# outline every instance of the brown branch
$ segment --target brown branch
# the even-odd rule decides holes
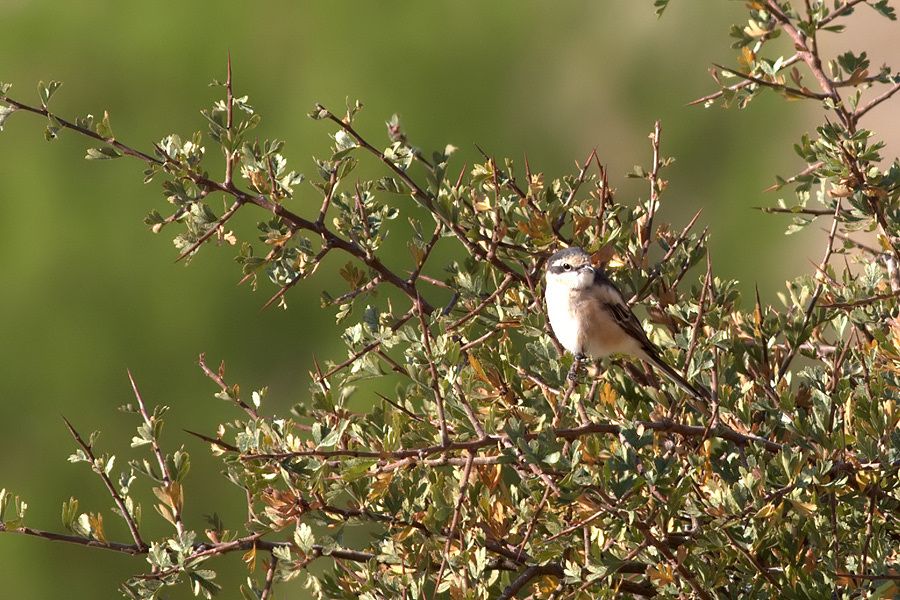
[[[376,157],[396,175],[409,189],[414,200],[429,211],[435,218],[451,231],[473,256],[482,260],[486,260],[505,273],[510,273],[519,280],[524,280],[523,276],[501,261],[495,256],[489,257],[487,251],[469,239],[468,234],[459,224],[454,222],[440,212],[435,205],[433,197],[416,182],[407,172],[385,156],[383,152],[377,149],[358,133],[350,123],[338,117],[323,106],[317,104],[316,108],[323,117],[335,123],[355,140],[358,145]]]
[[[785,208],[779,207],[753,207],[765,213],[778,213],[813,216],[813,217],[833,215],[836,211],[829,209],[817,209],[801,207],[789,207]]]
[[[512,284],[515,279],[511,274],[507,274],[498,287],[490,294],[481,301],[476,307],[454,322],[447,326],[447,330],[451,331],[456,329],[475,316],[480,314],[485,307],[496,298],[506,291],[507,288]]]
[[[220,439],[211,437],[191,430],[183,429],[184,432],[196,437],[212,445],[214,445],[226,451],[235,452],[240,452],[239,448]]]
[[[817,269],[819,273],[824,273],[833,251],[834,240],[836,235],[839,222],[839,217],[841,209],[841,202],[839,198],[835,205],[832,227],[828,236],[826,249],[822,260]],[[805,311],[803,320],[800,331],[802,337],[811,320],[819,299],[824,289],[824,282],[820,280],[815,289]],[[776,384],[784,377],[801,344],[791,345],[787,354],[781,364],[774,382]]]
[[[700,586],[695,577],[685,566],[685,565],[674,556],[665,542],[655,537],[647,524],[639,521],[634,524],[649,543],[655,547],[674,567],[686,580],[698,596],[704,600],[712,600],[710,593]]]
[[[759,78],[753,75],[732,69],[713,63],[715,67],[725,72],[755,84],[774,89],[795,96],[818,100],[823,100],[830,97],[829,95],[812,91],[807,89],[794,88],[785,84],[780,83]]]
[[[764,189],[763,192],[769,192],[777,190],[784,186],[795,182],[802,177],[806,176],[814,172],[823,166],[823,162],[820,161],[810,164],[798,173],[781,182],[776,183]],[[769,212],[783,212],[781,211],[766,211]],[[765,211],[767,209],[760,209]]]
[[[510,440],[506,434],[485,435],[479,439],[452,442],[447,445],[437,445],[419,448],[410,448],[391,451],[376,451],[347,449],[325,450],[307,450],[277,453],[261,453],[241,455],[241,460],[281,460],[298,457],[310,456],[322,458],[343,457],[389,459],[422,458],[436,454],[455,451],[469,451],[496,446]],[[784,449],[784,445],[753,434],[743,434],[724,426],[720,425],[711,429],[709,437],[727,440],[741,447],[753,444],[759,445],[769,452],[776,453]],[[702,437],[706,431],[705,426],[683,424],[668,419],[659,421],[636,421],[635,425],[660,433],[670,433],[688,437]],[[592,423],[573,428],[550,430],[555,437],[564,440],[575,440],[587,435],[598,434],[619,435],[623,429],[619,426],[611,423]],[[540,437],[538,433],[530,433],[525,436],[526,441]]]
[[[285,285],[274,294],[269,299],[260,309],[265,310],[281,299],[286,293],[301,281],[312,275],[318,268],[323,258],[330,252],[331,248],[327,243],[324,243],[319,252],[310,260],[311,266],[308,271],[297,274],[295,278]],[[374,288],[382,282],[381,275],[376,275],[365,287],[354,291],[354,296]]]
[[[807,43],[807,37],[790,20],[776,0],[766,0],[767,9],[781,24],[782,28],[792,40],[798,55],[807,65],[818,82],[825,95],[834,101],[835,108],[839,115],[846,121],[846,110],[842,106],[842,99],[831,81],[824,72],[820,58],[817,52],[810,49]]]
[[[844,572],[834,572],[833,575],[837,577],[842,577],[852,579],[861,579],[877,581],[882,580],[900,581],[900,574],[894,574],[890,573],[882,574],[868,574]]]
[[[434,231],[431,239],[427,242],[421,258],[410,275],[409,282],[414,285],[419,277],[430,255],[437,243],[440,239],[443,228],[442,222],[436,220],[435,230]]]
[[[667,251],[654,268],[640,289],[628,300],[629,306],[643,299],[651,286],[661,275],[662,269],[662,265],[666,264],[678,249],[684,244],[687,239],[687,235],[694,226],[702,212],[702,208],[695,213],[670,246]]]
[[[820,304],[819,307],[825,309],[851,309],[863,306],[866,306],[889,300],[894,300],[900,297],[900,291],[887,294],[883,294],[857,300],[845,302],[839,302],[824,304]]]
[[[722,533],[728,540],[731,546],[737,550],[757,571],[772,587],[772,591],[776,592],[780,595],[782,592],[781,588],[770,572],[756,555],[742,545],[737,542],[725,528],[722,528]]]
[[[274,578],[278,563],[278,559],[273,553],[270,558],[269,565],[267,569],[264,585],[260,596],[260,600],[271,600],[273,584],[274,584]]]
[[[655,214],[659,206],[660,188],[659,172],[661,168],[660,143],[661,128],[659,119],[654,124],[654,130],[650,135],[652,151],[652,164],[651,171],[648,177],[650,188],[650,194],[646,216],[646,220],[641,224],[640,218],[636,223],[639,227],[637,232],[638,238],[641,243],[641,255],[640,264],[644,263],[652,236],[652,227]]]
[[[132,555],[139,555],[147,553],[147,547],[143,545],[133,544],[126,544],[115,542],[106,542],[95,539],[72,535],[58,533],[31,528],[22,526],[23,527],[10,528],[4,523],[0,521],[0,533],[12,533],[30,536],[52,541],[62,542],[117,552]]]
[[[833,12],[819,20],[817,24],[817,28],[821,29],[837,18],[844,15],[852,9],[856,5],[868,0],[847,0],[844,4],[836,8]]]
[[[450,444],[444,408],[444,398],[440,388],[440,379],[432,351],[429,327],[422,309],[421,300],[418,300],[416,308],[416,312],[420,323],[423,339],[425,354],[431,377],[431,387],[434,393],[440,426],[441,443],[443,447]]]
[[[176,258],[175,262],[179,262],[192,254],[204,243],[215,234],[224,228],[225,225],[236,213],[240,209],[244,202],[243,198],[238,198],[223,214],[213,225],[208,228],[206,232],[202,235]]]
[[[876,505],[876,497],[873,493],[869,500],[869,506],[867,514],[865,530],[865,537],[860,559],[859,568],[863,570],[867,568],[868,557],[870,544],[873,533],[873,528],[872,528],[874,513]]]
[[[538,565],[527,566],[507,587],[506,587],[498,598],[498,600],[509,600],[515,597],[516,594],[531,581],[535,578],[545,574],[553,574],[546,567]]]
[[[688,348],[686,352],[682,370],[686,372],[688,369],[699,339],[699,333],[702,326],[703,319],[706,309],[707,295],[712,293],[712,276],[711,272],[712,268],[710,255],[708,250],[706,254],[707,262],[707,266],[706,273],[698,302],[698,313],[692,329],[691,339]]]
[[[853,114],[854,121],[858,121],[861,117],[880,104],[884,102],[900,91],[900,83],[895,83],[892,87],[863,106],[857,109]]]
[[[223,378],[224,362],[220,364],[218,374],[211,369],[206,365],[205,352],[199,355],[198,363],[205,375],[218,385],[221,392],[225,393],[231,396],[231,391]],[[259,415],[255,408],[249,405],[238,397],[235,396],[231,399],[253,419],[259,419]]]
[[[69,420],[64,417],[62,417],[70,433],[89,459],[93,470],[100,477],[114,501],[127,525],[136,546],[142,549],[146,549],[147,545],[143,541],[134,517],[127,508],[124,500],[115,487],[101,465],[98,465],[98,460],[94,454],[91,446],[82,439]]]
[[[687,103],[688,106],[692,106],[709,102],[717,99],[725,94],[725,91],[737,91],[751,85],[753,82],[749,80],[744,80],[731,86],[725,87],[718,91],[696,99]],[[782,66],[785,67],[789,66],[799,61],[800,59],[799,55],[795,54],[783,61]],[[709,72],[714,72],[711,68]]]
[[[537,520],[541,513],[549,498],[550,488],[546,486],[543,496],[530,520],[523,538],[518,547],[517,553],[517,557],[521,558],[525,548],[529,541],[534,530]]]
[[[228,52],[227,61],[226,94],[226,126],[227,136],[230,144],[233,143],[232,135],[234,102],[233,89],[232,64],[230,52]],[[225,154],[226,165],[224,181],[224,186],[228,188],[233,188],[233,173],[235,157],[235,151],[226,149]]]
[[[61,118],[50,112],[45,108],[36,108],[7,97],[3,100],[16,108],[57,120],[62,127],[79,133],[87,137],[110,145],[124,154],[141,160],[148,164],[160,167],[170,163],[186,170],[186,177],[205,190],[220,192],[233,197],[240,204],[252,204],[277,216],[294,228],[312,232],[321,237],[323,245],[341,250],[351,255],[381,275],[383,280],[398,288],[409,298],[414,301],[416,297],[415,286],[411,284],[386,267],[381,261],[356,243],[342,238],[329,229],[321,222],[313,222],[285,208],[282,204],[262,195],[252,194],[209,178],[204,175],[190,171],[171,157],[166,156],[166,160],[162,160],[135,149],[113,138],[105,138],[97,133]],[[506,272],[512,272],[509,267],[498,260],[496,266],[501,267]],[[426,312],[432,312],[433,308],[427,302],[423,301]]]
[[[459,488],[459,497],[455,505],[447,538],[445,544],[441,563],[435,583],[434,598],[439,588],[449,556],[451,544],[454,538],[458,522],[461,509],[465,498],[475,456],[473,453],[469,453],[467,458]]]
[[[107,144],[115,148],[124,154],[141,160],[149,164],[159,166],[163,166],[163,161],[138,150],[132,148],[120,142],[114,138],[106,138],[89,129],[80,126],[67,120],[61,118],[42,107],[40,108],[31,106],[15,100],[7,96],[3,98],[3,102],[16,107],[18,109],[55,119],[62,127],[79,133],[85,136]]]
[[[318,378],[318,382],[321,383],[343,369],[349,366],[366,354],[377,348],[381,345],[381,340],[375,340],[353,354],[346,360],[332,367]],[[413,317],[414,309],[411,309],[391,325],[391,331],[395,331],[398,329]],[[422,301],[424,311],[427,305]]]
[[[133,392],[138,403],[140,413],[148,430],[150,438],[152,450],[157,459],[160,469],[161,476],[166,489],[172,484],[173,480],[164,455],[159,445],[154,428],[155,418],[151,418],[147,411],[141,395],[129,368],[127,373]],[[185,529],[180,508],[176,504],[178,503],[173,503],[172,509],[176,530],[180,536]]]
[[[874,257],[881,257],[885,255],[884,252],[866,244],[853,239],[849,236],[840,232],[836,232],[836,238],[848,243],[854,247]],[[828,233],[829,229],[822,228],[822,232]]]

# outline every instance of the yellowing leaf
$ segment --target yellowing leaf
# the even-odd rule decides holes
[[[752,70],[755,60],[755,56],[753,52],[747,47],[743,47],[741,54],[738,58],[739,63],[746,71]]]
[[[97,514],[90,513],[88,516],[89,523],[90,523],[91,533],[98,541],[106,543],[106,539],[104,530],[102,514],[97,513]]]
[[[377,475],[375,480],[372,484],[368,496],[368,500],[374,501],[382,497],[388,490],[393,478],[393,472],[383,473]]]
[[[467,353],[468,362],[475,372],[477,377],[481,380],[485,382],[490,383],[490,382],[479,360],[472,352]]]
[[[763,518],[763,519],[772,517],[775,514],[778,507],[770,503],[764,506],[759,510],[758,510],[754,516],[756,518]]]
[[[674,582],[674,572],[672,566],[664,563],[660,563],[647,569],[647,576],[656,586],[663,586]]]
[[[611,406],[615,406],[618,397],[612,385],[608,382],[604,382],[599,391],[599,399],[601,403]]]
[[[252,546],[247,552],[242,555],[242,560],[248,567],[248,572],[252,574],[255,570],[256,564],[256,546]]]
[[[803,515],[808,517],[817,511],[816,505],[806,502],[798,501],[800,500],[789,499],[794,509],[799,513]]]

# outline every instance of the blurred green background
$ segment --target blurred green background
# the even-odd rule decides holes
[[[528,157],[533,168],[554,177],[567,173],[596,146],[624,203],[646,193],[643,185],[623,179],[632,164],[649,162],[648,134],[656,118],[663,119],[663,153],[676,156],[661,218],[681,225],[699,208],[712,233],[713,259],[719,276],[739,278],[749,290],[756,281],[769,299],[787,277],[809,270],[807,258],[819,255],[806,238],[782,236],[786,219],[762,215],[750,207],[775,203],[777,195],[761,193],[777,173],[788,175],[798,164],[790,144],[814,123],[814,107],[764,96],[744,112],[686,107],[687,101],[714,90],[706,68],[712,61],[734,63],[727,27],[743,18],[743,3],[675,1],[659,22],[649,0],[556,3],[510,0],[487,2],[319,2],[215,3],[47,2],[1,0],[0,79],[15,84],[11,96],[37,104],[35,82],[57,78],[65,83],[52,102],[62,116],[109,111],[117,138],[143,149],[170,132],[185,134],[204,127],[198,109],[210,105],[220,91],[206,86],[212,78],[223,79],[226,51],[233,54],[236,92],[247,95],[263,117],[259,136],[285,138],[292,167],[311,174],[311,155],[326,155],[331,127],[304,117],[316,100],[339,110],[347,96],[365,101],[359,127],[379,143],[385,141],[383,122],[397,111],[414,143],[425,149],[460,146],[455,168],[478,159],[475,142],[497,156]],[[112,163],[83,162],[85,141],[67,132],[53,145],[42,140],[43,121],[34,115],[13,114],[0,138],[0,269],[0,484],[29,500],[29,525],[58,531],[61,502],[76,493],[84,510],[107,510],[112,503],[87,466],[66,464],[72,447],[59,416],[65,413],[83,433],[102,429],[101,448],[119,452],[120,465],[136,454],[127,447],[136,421],[114,408],[131,400],[125,369],[132,369],[147,401],[172,406],[163,441],[169,449],[183,444],[192,452],[193,469],[186,492],[187,523],[202,531],[204,514],[217,510],[232,528],[242,524],[241,494],[222,479],[206,447],[185,435],[180,427],[211,431],[213,424],[235,415],[195,366],[198,352],[207,351],[211,364],[226,359],[229,379],[247,389],[270,385],[267,411],[282,414],[305,397],[313,349],[321,359],[343,358],[331,316],[318,307],[322,289],[342,290],[333,272],[323,273],[290,293],[290,310],[259,310],[272,288],[255,293],[234,284],[240,276],[230,248],[205,248],[188,268],[176,263],[170,235],[152,236],[141,220],[152,207],[167,212],[158,184],[141,185],[141,164],[126,158]],[[1,598],[113,598],[119,581],[144,567],[139,559],[4,534],[0,539]],[[217,563],[226,598],[237,597],[234,586],[246,576],[236,556]],[[149,537],[165,529],[146,498],[144,524]],[[319,202],[311,187],[303,186],[296,201],[301,210],[316,210]],[[127,540],[126,529],[107,512],[107,533],[113,539]],[[240,229],[249,232],[260,213],[248,208]],[[171,597],[190,597],[185,587]]]

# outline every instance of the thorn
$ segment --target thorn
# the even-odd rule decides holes
[[[462,169],[461,169],[458,177],[454,187],[455,190],[458,190],[461,184],[462,180],[467,168],[467,163],[464,163]]]
[[[183,429],[183,431],[200,439],[206,442],[220,447],[228,451],[239,453],[239,449],[237,447],[227,443],[217,438],[213,438],[209,436],[186,429]]]
[[[267,309],[274,303],[285,295],[288,290],[291,286],[290,283],[282,288],[277,292],[260,308],[260,312],[261,312]]]
[[[420,422],[424,422],[423,418],[408,410],[398,404],[394,402],[384,395],[378,392],[375,392],[376,395],[389,404],[395,408],[399,410],[413,419]]]
[[[580,170],[585,170],[588,166],[592,159],[593,159],[598,156],[597,155],[597,147],[595,146],[592,150],[588,157],[584,162],[584,165],[579,167]]]
[[[316,378],[320,384],[324,383],[324,378],[322,370],[319,362],[316,355],[313,353],[313,359],[315,368]]]
[[[79,436],[78,435],[70,421],[63,415],[61,413],[61,417],[65,423],[66,426],[72,436],[77,438]]]

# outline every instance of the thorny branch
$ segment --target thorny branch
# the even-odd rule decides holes
[[[616,245],[607,235],[614,226],[638,242],[613,248],[648,276],[636,284],[630,303],[642,301],[663,281],[674,298],[692,265],[690,257],[703,256],[707,232],[692,233],[699,211],[677,236],[652,230],[664,185],[658,121],[651,136],[650,198],[635,220],[628,219],[615,203],[595,148],[553,199],[568,209],[579,205],[580,187],[594,177],[587,175],[592,161],[600,171],[591,195],[599,203],[576,224],[566,211],[550,224],[543,245],[509,242],[514,224],[499,208],[504,200],[539,213],[544,185],[526,161],[524,187],[487,155],[483,188],[473,187],[456,199],[475,215],[471,225],[463,225],[442,209],[440,194],[464,190],[465,166],[453,188],[421,184],[405,166],[364,138],[353,125],[349,110],[347,119],[317,105],[318,116],[336,124],[364,152],[376,158],[436,223],[431,237],[419,235],[411,269],[399,270],[388,266],[366,244],[372,241],[371,215],[357,185],[355,195],[339,194],[343,158],[333,160],[320,185],[321,205],[314,221],[286,207],[282,196],[242,191],[233,184],[239,153],[225,148],[225,174],[221,182],[179,162],[157,147],[158,157],[37,108],[4,97],[10,106],[50,118],[60,125],[155,167],[176,169],[201,189],[201,197],[220,192],[232,203],[178,257],[188,257],[225,227],[246,203],[273,213],[286,228],[264,260],[276,258],[295,232],[306,231],[322,245],[304,255],[313,267],[283,285],[267,306],[312,273],[331,250],[342,250],[370,270],[335,302],[348,305],[385,283],[404,295],[409,308],[399,316],[372,325],[374,338],[351,346],[350,358],[311,375],[321,395],[328,396],[329,406],[296,415],[315,424],[279,419],[276,423],[238,397],[221,369],[211,369],[200,354],[199,366],[219,389],[219,396],[230,400],[250,418],[231,426],[237,435],[235,445],[221,439],[224,427],[214,435],[192,434],[213,446],[234,472],[266,474],[246,491],[250,518],[259,531],[230,541],[187,543],[188,556],[179,564],[137,577],[151,582],[194,568],[206,559],[251,548],[271,553],[261,593],[264,600],[271,596],[283,551],[297,552],[299,543],[264,540],[264,535],[288,525],[306,525],[303,516],[313,512],[335,525],[353,520],[379,525],[395,535],[376,552],[313,543],[293,567],[328,555],[347,582],[366,583],[366,563],[397,579],[424,572],[436,596],[442,583],[462,592],[477,579],[464,569],[447,573],[453,543],[465,540],[474,527],[479,552],[491,552],[485,571],[506,571],[501,598],[514,598],[543,576],[559,581],[553,597],[608,585],[621,593],[655,596],[652,568],[668,568],[700,598],[712,597],[702,558],[679,553],[680,546],[717,527],[771,594],[783,590],[783,576],[768,557],[727,530],[772,517],[807,491],[796,481],[766,486],[766,461],[799,462],[801,468],[822,469],[813,487],[855,477],[858,489],[844,485],[868,500],[862,544],[853,552],[860,571],[880,567],[876,522],[884,516],[879,504],[893,501],[879,479],[897,475],[897,461],[863,458],[846,450],[847,409],[836,397],[841,377],[859,379],[845,364],[851,352],[865,352],[863,341],[822,341],[818,318],[824,309],[850,310],[897,299],[897,292],[822,304],[836,239],[850,239],[838,230],[856,214],[838,197],[834,209],[786,208],[764,209],[813,217],[832,215],[824,256],[817,268],[817,285],[803,308],[796,339],[776,343],[756,293],[756,329],[735,344],[725,335],[711,346],[702,333],[720,316],[709,253],[695,316],[659,314],[673,336],[677,335],[678,362],[707,361],[714,417],[701,426],[690,412],[672,410],[666,419],[658,410],[627,414],[607,392],[610,419],[591,421],[581,399],[576,404],[579,426],[561,427],[561,413],[576,390],[572,381],[564,391],[548,365],[519,362],[507,349],[520,331],[537,329],[527,312],[541,306],[540,277],[548,248],[577,242],[585,226],[597,231],[591,241]],[[814,24],[809,2],[805,23],[787,3],[765,0],[765,6],[793,43],[795,54],[780,62],[779,69],[803,62],[818,82],[821,92],[793,86],[755,71],[716,70],[741,77],[740,82],[694,102],[709,101],[760,86],[828,104],[851,134],[862,116],[900,91],[900,83],[851,112],[839,92],[857,84],[885,83],[869,75],[834,81],[825,72],[815,33],[863,1],[848,0]],[[820,363],[831,357],[827,436],[844,438],[832,448],[757,417],[762,403],[796,402],[798,413],[812,402],[790,387],[787,375],[798,350],[814,347]],[[406,382],[417,377],[413,365],[427,365],[431,389],[427,397],[413,397],[407,388],[396,390],[397,402],[375,392],[396,410],[395,421],[375,424],[332,398],[352,388],[358,361],[370,356]],[[154,551],[142,539],[124,501],[86,443],[66,420],[68,428],[111,494],[135,541],[131,545],[1,523],[0,531],[142,556]],[[490,269],[489,285],[463,295],[461,305],[450,318],[461,292],[452,276],[444,282],[426,273],[427,262],[441,238],[455,240],[479,266]],[[714,505],[703,486],[721,484],[724,472],[714,463],[722,446],[759,484],[747,493],[754,504],[733,512]],[[661,481],[674,467],[699,476],[689,484],[699,501],[689,515],[682,506],[666,514],[673,497]],[[418,511],[377,503],[395,479],[432,493]],[[851,193],[866,193],[876,189],[866,163],[843,147]],[[330,211],[347,196],[360,225],[361,238],[325,224]],[[433,480],[460,473],[457,495],[436,524],[428,509],[441,492]],[[478,353],[490,354],[496,368],[467,392],[459,375]],[[423,299],[419,282],[445,288],[455,295],[442,314]],[[866,198],[896,260],[890,235],[892,216],[874,193]],[[225,101],[225,135],[233,142],[235,98],[229,57]],[[395,334],[418,338],[425,352],[390,353]],[[173,485],[172,474],[155,436],[149,441],[165,486]],[[158,413],[149,413],[133,379],[130,379],[144,424],[152,430]],[[830,502],[830,527],[839,532],[836,488],[822,493]],[[586,397],[593,401],[615,375],[594,377]],[[440,161],[429,161],[417,148],[411,154],[433,179]],[[566,543],[552,563],[538,558],[543,545]],[[823,163],[813,163],[780,185],[816,176]],[[653,467],[640,451],[651,444],[664,468],[648,476]],[[655,236],[666,251],[652,268],[646,263]],[[610,480],[622,490],[594,482],[627,462],[624,474]],[[877,573],[835,573],[859,581],[895,578]],[[430,541],[411,553],[401,543],[411,535]],[[739,338],[744,314],[721,326]],[[444,364],[438,349],[451,347],[460,364]],[[615,565],[599,575],[590,572],[596,559]],[[542,392],[551,405],[538,410],[528,404]],[[174,511],[178,535],[187,533],[180,510]],[[834,553],[833,572],[845,538],[829,549]],[[510,497],[528,502],[520,515]],[[763,395],[751,379],[764,376]],[[183,216],[183,208],[164,220],[171,223]],[[635,498],[647,505],[619,508]],[[595,532],[619,528],[616,537]],[[278,504],[276,492],[292,499]],[[561,519],[550,528],[547,515]],[[537,354],[545,364],[557,358]]]

